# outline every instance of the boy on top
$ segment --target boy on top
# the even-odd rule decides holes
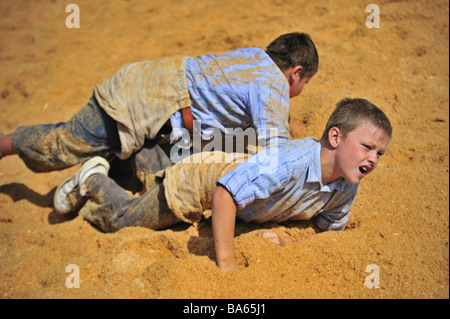
[[[218,130],[225,134],[236,128],[255,128],[259,144],[263,146],[289,141],[289,99],[300,94],[304,86],[318,70],[318,56],[316,48],[310,37],[304,33],[289,33],[276,38],[265,50],[254,47],[239,49],[230,52],[204,55],[194,58],[183,56],[170,57],[155,61],[145,61],[127,64],[95,87],[94,92],[87,104],[66,123],[23,126],[17,128],[13,133],[0,138],[0,157],[15,154],[19,155],[28,167],[35,172],[44,172],[63,169],[85,161],[95,156],[106,156],[111,153],[122,159],[126,159],[141,149],[147,139],[162,143],[162,132],[171,134],[170,139],[172,144],[177,144],[185,133],[194,131],[194,122],[200,124],[196,128],[204,139],[209,139],[212,130]]]

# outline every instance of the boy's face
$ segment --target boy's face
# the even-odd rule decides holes
[[[304,86],[308,83],[311,78],[312,77],[300,77],[294,81],[290,84],[290,91],[289,89],[290,98],[292,98],[299,95],[302,91]]]
[[[340,136],[339,145],[336,151],[336,158],[335,162],[341,176],[351,183],[356,185],[363,178],[377,167],[380,157],[384,154],[390,139],[388,135],[380,128],[371,124],[364,124],[347,134],[347,136]]]
[[[303,88],[309,81],[312,77],[313,76],[302,76],[301,72],[302,74],[303,67],[299,65],[285,70],[283,72],[289,84],[289,94],[290,98],[297,96],[302,92]]]

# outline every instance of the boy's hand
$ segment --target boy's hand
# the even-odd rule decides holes
[[[240,269],[234,260],[232,262],[226,263],[222,262],[218,262],[218,266],[224,271],[240,271]]]
[[[273,232],[266,232],[262,234],[263,239],[264,238],[267,238],[274,243],[278,245],[282,246],[282,241],[281,237],[277,234]]]
[[[279,235],[273,232],[266,232],[262,234],[263,239],[264,238],[267,238],[271,240],[274,243],[280,246],[285,246],[293,243],[294,242],[288,239],[283,240]]]

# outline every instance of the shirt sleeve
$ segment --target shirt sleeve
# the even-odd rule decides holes
[[[259,143],[264,146],[273,145],[286,142],[290,140],[289,133],[289,125],[288,121],[289,117],[289,107],[290,103],[289,98],[289,93],[287,84],[283,83],[282,84],[279,79],[275,82],[266,81],[267,82],[256,85],[253,92],[250,92],[250,103],[252,106],[252,119],[257,131]]]
[[[237,166],[236,168],[219,179],[216,184],[225,187],[231,194],[238,208],[242,209],[252,202],[257,199],[267,199],[273,194],[282,190],[290,180],[293,173],[292,167],[288,161],[282,161],[281,151],[279,147],[269,147],[262,150],[254,156]]]
[[[349,212],[351,208],[356,197],[356,188],[349,193],[345,193],[344,197],[340,201],[343,203],[336,207],[329,210],[326,210],[315,217],[314,220],[316,226],[323,231],[331,230],[335,231],[344,230],[348,222],[349,218]]]

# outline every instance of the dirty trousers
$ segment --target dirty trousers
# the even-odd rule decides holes
[[[163,148],[164,144],[144,148],[129,159],[133,168],[129,174],[122,168],[117,170],[112,168],[109,177],[102,175],[93,175],[86,183],[88,201],[78,214],[104,232],[114,232],[124,227],[139,226],[154,229],[166,228],[178,222],[194,223],[210,216],[212,195],[216,180],[231,170],[248,157],[248,155],[235,153],[226,155],[222,152],[211,152],[194,154],[183,161],[173,165]],[[120,186],[117,179],[110,175],[115,172],[121,177],[136,176],[142,185],[141,194],[138,198]]]
[[[45,172],[64,169],[75,165],[85,161],[95,156],[104,156],[116,150],[120,149],[120,141],[116,123],[99,105],[94,95],[85,106],[68,121],[55,124],[42,124],[27,126],[22,126],[16,129],[13,135],[13,147],[15,151],[25,163],[29,169],[35,172]]]
[[[155,173],[173,165],[168,156],[168,145],[159,145],[149,140],[141,150],[126,161],[115,160],[111,165],[110,176],[97,174],[88,179],[86,185],[88,200],[79,213],[85,219],[104,232],[114,232],[124,227],[139,226],[154,229],[166,228],[180,221],[171,211],[168,206],[165,197],[162,179],[156,177]],[[140,196],[133,195],[131,191],[125,189],[123,184],[127,184],[127,189],[133,188],[131,180],[140,183],[135,190],[140,192]]]
[[[180,221],[170,210],[165,199],[163,183],[157,183],[149,190],[142,195],[137,197],[126,191],[112,179],[99,173],[91,177],[86,184],[89,196],[89,200],[80,212],[83,218],[104,232],[114,232],[124,227],[139,226],[152,229],[163,229],[173,225]]]

